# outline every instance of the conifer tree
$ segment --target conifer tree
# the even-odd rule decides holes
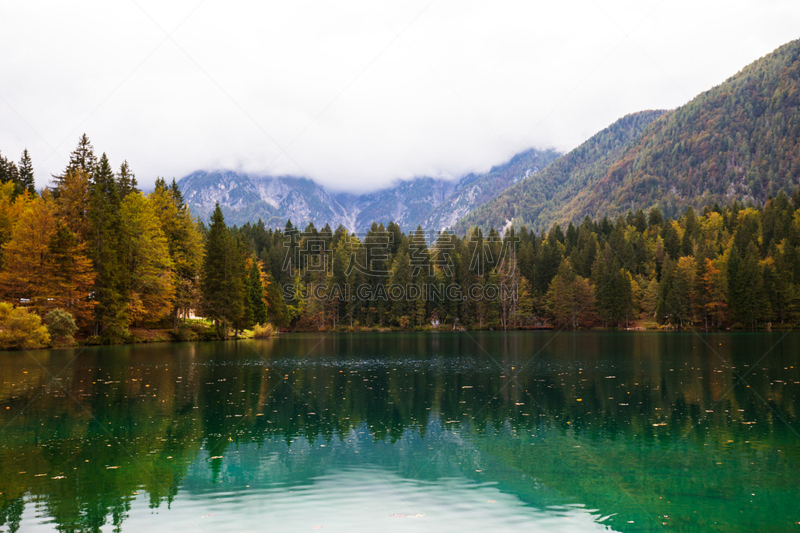
[[[68,227],[82,240],[87,240],[89,236],[89,207],[91,195],[91,175],[80,169],[68,171],[62,180],[56,201],[58,214]]]
[[[268,303],[267,310],[267,318],[268,322],[277,328],[289,326],[289,320],[287,308],[281,295],[279,285],[275,282],[270,273],[265,272],[266,286],[266,298]]]
[[[262,279],[263,275],[260,265],[256,258],[251,257],[247,280],[246,317],[245,321],[247,328],[256,324],[264,325],[268,322],[267,311],[267,306],[265,300],[265,290]]]
[[[117,174],[117,185],[121,199],[123,199],[130,193],[138,192],[138,184],[135,175],[130,168],[130,167],[126,159],[121,165],[118,173]]]
[[[94,149],[85,132],[80,138],[76,147],[70,155],[70,159],[64,172],[60,175],[53,175],[53,193],[54,197],[58,198],[65,178],[70,171],[82,170],[88,177],[92,174],[97,163],[97,159],[94,153]]]
[[[93,170],[90,186],[90,195],[88,212],[89,244],[88,250],[94,262],[97,277],[94,297],[97,303],[95,310],[96,321],[94,334],[102,336],[105,342],[115,343],[123,341],[128,336],[128,296],[125,292],[125,281],[126,273],[121,250],[121,242],[123,222],[120,215],[121,200],[114,175],[105,152]]]
[[[15,187],[14,195],[18,194],[22,191],[19,185],[19,170],[14,162],[2,156],[0,152],[0,183],[13,183]]]
[[[218,202],[210,219],[205,248],[206,252],[202,269],[201,288],[206,316],[213,319],[221,337],[226,337],[228,328],[240,322],[244,313],[245,285],[243,277],[244,263],[240,249],[226,224]]]
[[[18,182],[22,190],[26,190],[32,195],[36,194],[33,168],[32,161],[28,152],[27,147],[23,152],[18,167]]]

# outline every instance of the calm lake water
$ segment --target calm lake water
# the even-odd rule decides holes
[[[0,354],[0,531],[250,532],[489,531],[800,531],[800,334],[490,333],[289,335],[262,341],[168,344]]]

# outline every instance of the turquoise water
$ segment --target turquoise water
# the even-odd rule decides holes
[[[290,531],[800,531],[800,425],[798,414],[800,334],[717,334],[487,332],[451,333],[289,335],[262,341],[144,345],[0,354],[0,531],[202,531],[209,532]]]

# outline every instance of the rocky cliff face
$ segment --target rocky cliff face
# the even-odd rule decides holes
[[[331,194],[312,180],[290,176],[257,176],[231,171],[197,171],[183,178],[178,182],[194,214],[206,220],[219,201],[228,223],[239,225],[261,219],[269,227],[283,227],[288,219],[302,228],[312,221],[318,228],[328,224],[332,228],[342,225],[353,231],[365,231],[374,222],[387,224],[390,220],[398,223],[405,232],[420,226],[427,231],[437,231],[451,226],[466,213],[490,200],[517,182],[539,171],[560,155],[553,150],[541,151],[532,149],[515,156],[507,163],[493,168],[487,174],[471,174],[457,181],[425,177],[399,181],[387,188],[376,192],[360,195],[348,193]]]

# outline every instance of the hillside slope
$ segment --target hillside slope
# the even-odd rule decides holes
[[[625,117],[562,158],[541,174],[527,179],[463,218],[455,227],[461,233],[472,225],[503,227],[508,220],[523,221],[540,230],[554,223],[579,220],[587,215],[594,217],[622,215],[630,209],[659,207],[667,216],[679,215],[689,204],[696,208],[715,202],[750,201],[760,204],[780,191],[792,192],[800,176],[800,41],[796,39],[753,63],[720,85],[698,96],[688,103],[647,124],[654,116],[652,112]],[[630,127],[627,131],[619,130],[628,120]]]
[[[633,205],[644,208],[657,205],[670,217],[690,205],[696,208],[716,201],[722,203],[735,198],[760,204],[780,191],[790,192],[797,186],[800,175],[800,40],[796,40],[751,64],[719,86],[700,95],[687,104],[675,110],[646,130],[642,137],[623,154],[593,191],[573,200],[562,213],[566,216],[590,213],[619,214]]]
[[[542,171],[521,181],[482,206],[462,218],[453,228],[456,233],[463,234],[471,226],[502,228],[512,221],[517,227],[525,224],[536,228],[547,226],[558,214],[560,209],[576,195],[589,188],[603,177],[609,168],[652,122],[663,115],[664,111],[646,111],[626,116],[592,137],[577,148],[558,159]]]

